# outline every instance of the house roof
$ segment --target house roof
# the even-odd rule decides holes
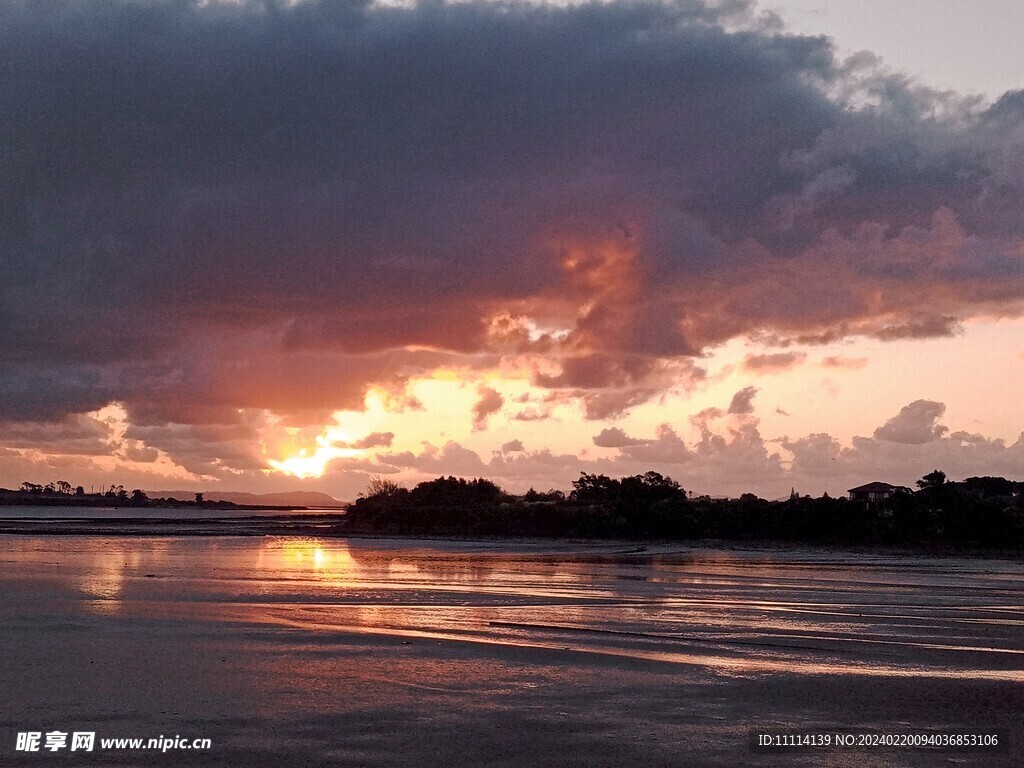
[[[876,492],[895,491],[901,489],[903,486],[896,486],[886,483],[877,481],[853,488],[847,490],[848,493],[859,492]]]

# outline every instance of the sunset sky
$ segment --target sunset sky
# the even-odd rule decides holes
[[[837,494],[872,479],[907,485],[937,467],[955,479],[985,474],[1024,479],[1024,95],[1024,5],[1011,0],[804,0],[565,3],[445,2],[21,2],[0,2],[0,487],[64,479],[75,485],[237,491],[319,490],[350,500],[378,474],[408,485],[441,474],[490,477],[509,490],[565,488],[582,471],[622,475],[657,469],[699,494]]]

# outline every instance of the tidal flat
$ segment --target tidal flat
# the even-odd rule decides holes
[[[693,766],[790,765],[854,766],[1019,765],[1024,756],[1024,564],[1014,560],[839,552],[822,549],[715,549],[627,543],[532,543],[268,537],[262,536],[0,536],[0,765],[79,762],[97,765],[452,766]],[[749,747],[750,730],[1001,733],[1002,750],[979,753],[874,748],[760,753]],[[18,731],[95,731],[98,737],[209,737],[212,749],[169,754],[97,748],[92,755],[15,752]]]

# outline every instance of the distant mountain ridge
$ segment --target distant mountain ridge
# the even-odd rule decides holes
[[[145,491],[150,498],[174,498],[184,501],[191,501],[197,492],[202,493],[205,500],[213,502],[224,501],[242,505],[279,506],[312,507],[342,507],[346,504],[325,493],[310,491],[301,491],[270,493],[229,492],[209,491],[163,490],[159,491]]]

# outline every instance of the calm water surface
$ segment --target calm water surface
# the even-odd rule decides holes
[[[52,521],[91,519],[104,520],[137,519],[199,520],[210,518],[232,518],[331,514],[341,513],[339,509],[290,509],[262,510],[209,507],[199,509],[186,507],[103,507],[81,506],[52,506],[13,505],[0,507],[0,519]]]
[[[773,673],[866,675],[919,678],[1024,681],[1024,565],[1014,561],[837,553],[820,550],[694,550],[671,546],[436,543],[422,541],[207,537],[0,537],[0,588],[15,587],[26,601],[44,595],[60,613],[240,624],[329,635],[352,633],[535,648],[567,648],[585,653],[699,666],[723,676],[753,676]]]

